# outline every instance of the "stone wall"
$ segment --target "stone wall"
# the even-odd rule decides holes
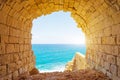
[[[46,15],[56,11],[62,10],[65,11],[69,11],[71,12],[71,16],[74,18],[77,23],[79,28],[83,28],[82,29],[86,36],[87,48],[86,58],[87,62],[88,63],[90,68],[94,68],[103,72],[113,79],[118,80],[120,77],[120,47],[119,49],[120,43],[120,0],[0,0],[0,80],[5,79],[13,79],[20,74],[30,70],[35,67],[35,58],[33,53],[31,49],[31,36],[32,20],[42,15]]]

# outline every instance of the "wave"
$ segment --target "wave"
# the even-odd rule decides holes
[[[65,65],[64,64],[62,65],[56,65],[50,69],[44,69],[40,70],[39,68],[39,71],[40,73],[51,72],[63,72],[65,69]]]

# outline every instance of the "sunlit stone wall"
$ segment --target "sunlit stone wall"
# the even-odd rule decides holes
[[[7,79],[9,80],[14,79],[19,75],[25,72],[29,72],[31,70],[35,67],[35,58],[31,48],[31,36],[32,20],[42,15],[47,15],[53,12],[61,10],[65,11],[69,11],[71,12],[71,16],[74,18],[78,25],[78,28],[82,28],[82,29],[86,36],[87,48],[86,58],[88,65],[89,63],[89,68],[93,68],[98,70],[101,71],[106,74],[111,78],[115,80],[119,80],[120,78],[120,26],[120,0],[0,0],[0,80],[4,80]]]

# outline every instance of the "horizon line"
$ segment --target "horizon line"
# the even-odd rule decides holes
[[[34,44],[78,44],[76,43],[31,43]],[[78,43],[81,44],[86,44],[84,43]]]

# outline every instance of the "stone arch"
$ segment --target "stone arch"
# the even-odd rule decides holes
[[[69,0],[19,0],[0,0],[0,79],[13,79],[17,77],[19,75],[25,72],[32,70],[35,66],[35,58],[31,49],[31,34],[32,20],[37,17],[42,15],[46,15],[56,11],[62,10],[65,11],[69,11],[72,13],[71,15],[75,20],[78,24],[78,28],[80,26],[85,33],[87,41],[87,50],[86,59],[90,68],[94,68],[101,71],[106,74],[110,77],[116,80],[120,78],[120,59],[119,55],[120,35],[119,29],[120,31],[120,1],[118,0],[111,0],[113,1],[107,0]]]

